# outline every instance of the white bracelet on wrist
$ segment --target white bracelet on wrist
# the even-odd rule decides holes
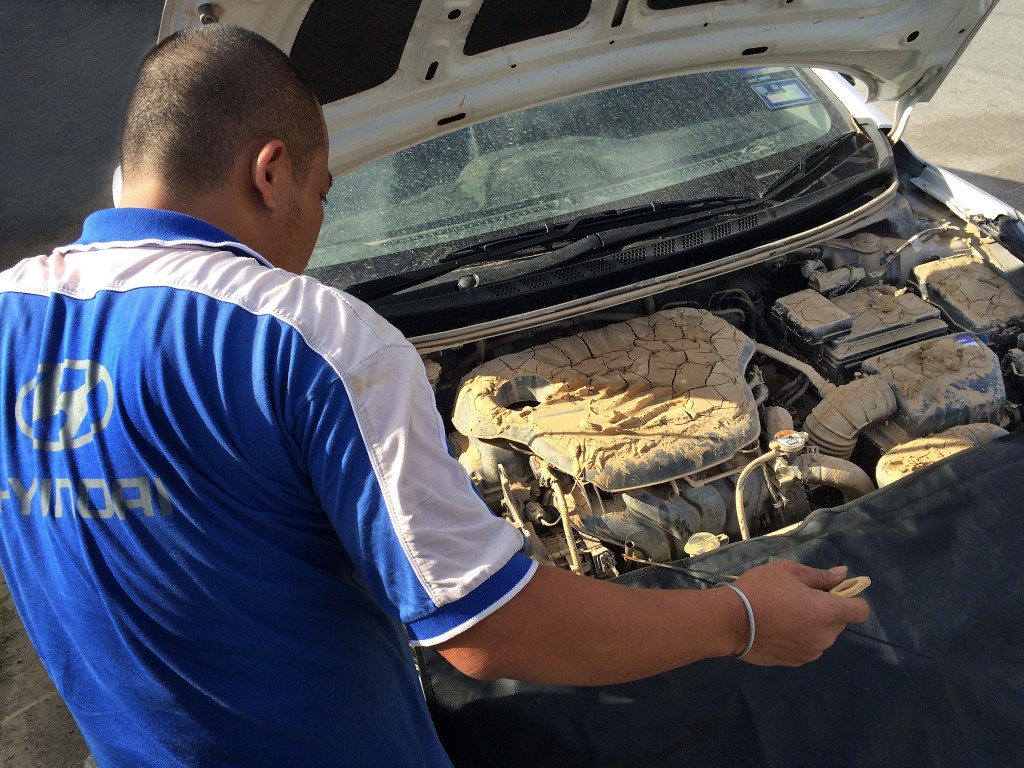
[[[733,654],[733,657],[741,659],[747,655],[751,649],[755,641],[756,627],[755,619],[752,607],[747,597],[741,589],[731,583],[727,583],[722,585],[731,589],[739,596],[744,606],[747,615],[749,627],[749,636],[746,644],[742,651],[737,654]]]

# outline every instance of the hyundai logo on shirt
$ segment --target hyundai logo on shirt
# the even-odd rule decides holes
[[[48,451],[58,451],[78,448],[92,441],[93,437],[107,426],[113,410],[113,385],[109,372],[96,361],[67,359],[60,363],[39,365],[37,375],[24,384],[18,392],[16,403],[16,417],[21,432],[32,439],[34,449]]]

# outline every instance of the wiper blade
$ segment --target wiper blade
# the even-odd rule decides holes
[[[859,131],[852,130],[839,135],[827,142],[816,146],[802,156],[799,161],[785,171],[779,178],[774,181],[760,194],[760,198],[768,198],[786,187],[815,172],[821,164],[829,160],[853,138],[861,135]]]
[[[749,202],[755,199],[748,196],[718,196],[696,199],[652,203],[647,205],[606,211],[581,217],[565,222],[549,225],[528,232],[481,242],[445,255],[440,261],[460,260],[467,256],[479,253],[488,255],[488,261],[503,258],[509,254],[528,248],[536,248],[565,240],[574,236],[580,237],[612,228],[608,224],[614,224],[614,228],[624,227],[696,212]]]
[[[533,257],[554,250],[558,250],[583,240],[587,240],[585,251],[601,246],[603,239],[596,237],[597,233],[614,229],[627,228],[653,221],[698,215],[702,219],[710,212],[723,213],[745,204],[759,202],[759,198],[746,196],[720,196],[688,200],[660,202],[642,206],[607,211],[533,229],[523,233],[481,242],[446,254],[436,263],[400,274],[369,280],[349,286],[346,291],[367,302],[407,289],[465,267],[480,263]]]

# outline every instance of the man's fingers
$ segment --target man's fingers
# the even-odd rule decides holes
[[[836,606],[840,612],[839,619],[845,623],[859,624],[865,622],[868,618],[870,614],[870,610],[866,601],[861,598],[847,598],[835,596],[839,602]]]
[[[824,591],[828,591],[846,579],[848,570],[845,566],[837,566],[828,570],[822,570],[793,562],[794,569],[793,573],[798,579],[811,588]]]

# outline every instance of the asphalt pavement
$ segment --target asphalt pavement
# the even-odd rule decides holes
[[[1024,47],[1020,44],[1024,33],[1024,0],[1001,0],[930,102],[917,105],[911,117],[904,138],[917,154],[952,171],[1024,212],[1024,97]]]

